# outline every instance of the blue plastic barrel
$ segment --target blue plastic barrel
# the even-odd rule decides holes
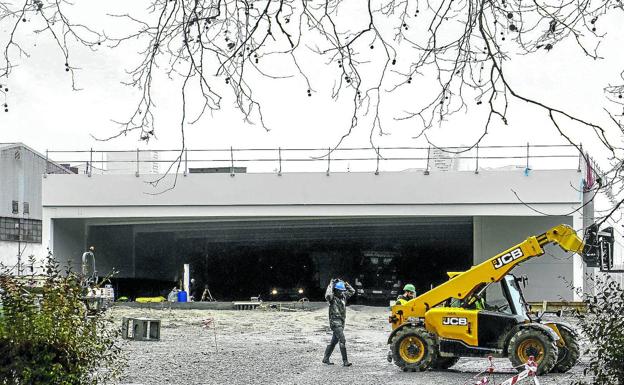
[[[187,302],[187,292],[183,290],[182,290],[178,292],[177,296],[178,302]]]

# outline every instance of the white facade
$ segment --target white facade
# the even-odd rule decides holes
[[[47,254],[47,249],[40,243],[30,243],[22,242],[18,245],[19,242],[14,242],[0,241],[0,263],[6,267],[11,268],[13,272],[17,273],[18,246],[21,254],[23,271],[26,271],[30,256],[35,256],[38,261]]]
[[[20,143],[12,143],[8,144],[0,144],[0,217],[15,216],[37,219],[42,219],[41,198],[41,177],[46,171],[50,173],[69,173],[66,169],[52,162],[46,160],[45,156]],[[17,213],[13,213],[12,202],[18,201],[18,208]],[[29,210],[24,210],[26,202]]]
[[[49,161],[41,154],[21,143],[0,144],[0,226],[5,227],[0,229],[0,263],[6,266],[13,267],[17,264],[19,254],[23,264],[27,262],[29,256],[33,255],[39,258],[45,255],[47,251],[41,242],[32,240],[41,238],[41,230],[42,208],[41,204],[42,194],[42,176],[46,173],[68,173],[69,171],[56,163]]]
[[[274,174],[206,174],[168,175],[155,190],[148,183],[158,176],[110,175],[51,175],[44,180],[43,225],[44,239],[58,256],[63,256],[69,264],[85,250],[89,228],[98,225],[193,224],[205,221],[222,222],[241,220],[344,218],[367,218],[420,218],[471,217],[474,231],[473,255],[461,256],[477,263],[523,240],[528,236],[539,234],[555,224],[565,223],[582,230],[582,217],[574,211],[581,205],[582,195],[575,186],[580,186],[582,174],[576,170],[510,171],[483,171],[479,173],[455,171],[432,172],[428,175],[419,172],[353,173],[292,173],[279,176]],[[532,284],[526,289],[529,300],[579,299],[566,286],[566,282],[582,288],[585,270],[580,259],[553,247],[546,255],[523,265],[519,272],[527,274]],[[133,251],[116,256],[118,264],[136,270]],[[175,187],[158,195],[175,181]],[[545,216],[540,213],[548,213],[556,216]]]

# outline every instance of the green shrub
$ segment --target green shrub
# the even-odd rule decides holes
[[[583,354],[590,357],[589,366],[585,369],[584,378],[573,383],[579,385],[589,384],[602,385],[624,385],[624,288],[608,276],[603,279],[594,280],[596,294],[585,294],[584,299],[587,309],[586,313],[578,315],[579,326],[588,343]]]
[[[83,302],[84,290],[77,275],[71,272],[61,274],[58,264],[51,255],[47,256],[44,276],[25,276],[19,277],[0,273],[0,301],[2,305],[0,316],[0,385],[41,384],[99,384],[114,380],[120,373],[124,362],[119,343],[119,331],[105,313],[89,314]]]

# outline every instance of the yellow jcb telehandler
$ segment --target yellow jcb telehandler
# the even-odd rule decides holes
[[[542,322],[540,318],[531,318],[528,313],[528,307],[522,293],[521,284],[527,281],[509,274],[514,267],[529,259],[544,255],[544,246],[553,243],[559,245],[563,250],[578,253],[587,261],[597,258],[611,259],[604,253],[611,253],[613,246],[613,237],[601,236],[595,225],[587,232],[586,241],[581,240],[573,229],[566,225],[557,225],[541,235],[531,237],[465,272],[448,273],[449,280],[404,304],[392,306],[389,320],[393,329],[388,339],[390,346],[389,359],[405,371],[421,371],[429,369],[446,369],[453,365],[462,357],[508,357],[515,368],[524,365],[532,355],[536,363],[538,375],[552,371],[565,372],[574,366],[580,356],[576,333],[572,327],[562,322]]]

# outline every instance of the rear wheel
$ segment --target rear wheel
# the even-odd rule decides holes
[[[448,369],[453,366],[459,361],[460,357],[438,357],[438,359],[432,363],[431,367],[434,369]]]
[[[558,327],[561,336],[565,344],[565,347],[559,347],[558,360],[552,371],[562,373],[569,371],[577,362],[580,356],[580,348],[575,336],[572,332],[560,327]]]
[[[557,362],[558,354],[558,349],[554,340],[551,336],[544,331],[537,329],[528,328],[519,330],[510,340],[508,349],[510,360],[513,366],[520,370],[524,370],[520,367],[527,362],[531,356],[537,365],[537,374],[539,375],[547,373],[551,371]]]
[[[396,333],[391,342],[391,348],[393,359],[396,365],[406,371],[423,371],[429,369],[438,357],[438,348],[434,336],[432,335],[422,327],[405,327]]]

